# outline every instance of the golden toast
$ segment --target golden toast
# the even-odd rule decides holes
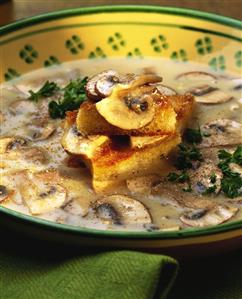
[[[101,134],[106,135],[120,135],[143,136],[163,135],[170,134],[175,134],[175,132],[180,131],[186,124],[192,111],[194,102],[192,95],[186,94],[188,95],[161,96],[160,99],[155,102],[155,114],[153,120],[148,124],[142,128],[129,130],[125,130],[112,125],[103,118],[98,112],[96,108],[96,104],[90,101],[83,103],[78,112],[76,123],[79,131],[85,135]]]

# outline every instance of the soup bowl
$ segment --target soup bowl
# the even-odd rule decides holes
[[[0,52],[1,62],[0,82],[8,81],[33,70],[83,58],[87,58],[92,60],[110,57],[122,57],[142,59],[147,56],[152,57],[165,57],[175,61],[178,65],[192,61],[205,64],[215,71],[228,71],[239,74],[242,66],[241,35],[241,22],[228,18],[207,13],[177,8],[146,6],[104,6],[98,7],[64,10],[37,16],[18,21],[0,28]],[[236,221],[206,228],[189,228],[179,231],[170,232],[160,231],[147,232],[131,231],[115,231],[92,229],[56,223],[22,214],[4,207],[0,206],[0,226],[41,239],[50,240],[67,244],[74,244],[82,246],[138,249],[169,253],[190,254],[208,253],[240,247],[242,243],[242,221]]]

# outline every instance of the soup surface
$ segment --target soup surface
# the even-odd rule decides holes
[[[242,79],[231,73],[214,73],[204,65],[192,63],[176,63],[170,60],[149,58],[141,59],[111,58],[99,60],[82,60],[38,70],[1,85],[0,104],[1,139],[0,150],[0,205],[30,215],[53,221],[77,226],[101,229],[122,230],[179,230],[189,226],[202,227],[209,225],[215,225],[228,221],[242,220],[241,171],[241,142],[242,136],[241,125],[242,115],[241,111],[242,101],[241,93]],[[165,164],[158,165],[154,174],[121,182],[118,186],[109,189],[106,195],[95,193],[92,187],[90,172],[81,161],[69,156],[60,144],[64,129],[64,120],[60,118],[53,119],[49,116],[48,105],[51,100],[58,101],[58,94],[46,95],[37,100],[30,100],[30,90],[36,93],[47,81],[56,83],[60,88],[64,88],[70,81],[80,77],[90,76],[108,69],[114,69],[121,73],[138,73],[151,72],[160,75],[163,79],[163,83],[172,92],[182,94],[189,92],[193,94],[197,103],[185,134],[183,146],[179,147],[165,159]],[[103,197],[117,195],[113,198],[114,206]],[[96,203],[101,200],[103,204],[97,207]],[[190,164],[184,166],[181,161]]]

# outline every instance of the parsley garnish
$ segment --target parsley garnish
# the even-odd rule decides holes
[[[187,128],[184,133],[184,137],[185,141],[189,143],[193,143],[198,144],[202,142],[202,134],[200,128],[198,129]]]
[[[241,195],[242,193],[242,179],[239,173],[237,172],[232,171],[229,165],[231,163],[235,163],[239,165],[242,165],[242,146],[238,146],[236,150],[232,154],[224,150],[220,150],[218,153],[218,156],[220,160],[218,167],[222,170],[223,176],[222,180],[221,181],[221,189],[225,194],[227,196],[230,198],[234,198]]]
[[[55,82],[52,82],[46,81],[44,85],[36,92],[34,92],[31,90],[29,90],[30,95],[28,99],[32,101],[37,102],[40,98],[44,97],[48,97],[53,96],[56,92],[60,90],[60,89]]]
[[[200,127],[197,129],[187,128],[184,133],[184,140],[188,143],[194,144],[198,144],[202,142],[203,138],[204,137],[208,137],[212,135],[210,133],[205,131],[203,133],[200,128]]]
[[[215,192],[217,188],[217,186],[215,185],[213,185],[209,187],[203,192],[202,191],[202,195],[207,195]]]
[[[183,188],[182,190],[185,192],[192,192],[191,184],[189,182],[188,186]]]
[[[210,177],[210,182],[214,184],[215,182],[216,184],[216,178],[217,180],[216,174],[213,172]]]
[[[182,183],[188,181],[189,181],[189,176],[184,170],[181,174],[175,173],[174,172],[170,173],[167,177],[169,181],[173,182],[177,182]]]
[[[182,170],[192,168],[192,161],[203,161],[203,158],[201,153],[199,149],[194,146],[192,146],[190,147],[184,144],[178,144],[179,150],[176,162],[175,163],[175,167],[180,170]]]
[[[87,77],[85,77],[85,78],[81,80],[79,79],[71,81],[70,82],[64,89],[64,94],[62,99],[58,101],[51,101],[49,104],[49,113],[52,118],[64,118],[65,116],[66,111],[72,111],[79,108],[82,102],[86,100],[85,86],[87,82]]]

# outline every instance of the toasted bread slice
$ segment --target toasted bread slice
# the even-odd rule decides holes
[[[155,115],[152,121],[147,125],[141,128],[137,129],[127,130],[121,129],[110,124],[98,113],[95,103],[89,102],[84,103],[80,108],[77,117],[77,127],[79,131],[83,134],[87,135],[92,134],[115,135],[151,136],[161,134],[173,134],[176,129],[176,114],[173,107],[169,103],[165,101],[161,101],[156,103]]]
[[[186,94],[188,95],[161,96],[155,103],[155,114],[153,119],[150,123],[143,127],[138,129],[127,130],[121,129],[110,124],[98,113],[95,103],[89,101],[82,104],[78,112],[76,122],[78,130],[85,135],[93,134],[112,135],[148,136],[173,134],[177,131],[180,131],[186,124],[193,108],[194,99],[192,95]]]
[[[110,186],[115,185],[119,182],[135,176],[142,176],[148,174],[159,173],[168,171],[166,159],[162,158],[168,155],[168,154],[181,140],[179,134],[171,135],[166,135],[153,143],[149,143],[145,146],[140,147],[122,146],[113,139],[107,136],[100,135],[95,137],[91,136],[87,137],[79,136],[73,134],[73,130],[71,126],[66,132],[62,140],[62,144],[66,151],[72,154],[80,156],[92,173],[93,182],[93,186],[97,193],[110,188]]]

